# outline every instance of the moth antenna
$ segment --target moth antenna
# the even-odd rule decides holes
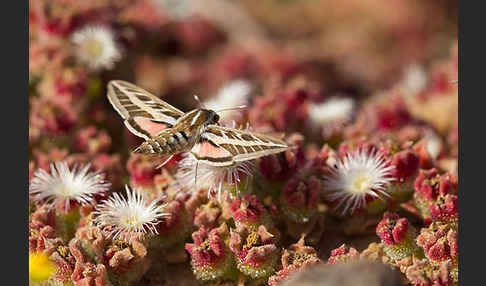
[[[200,98],[196,95],[194,95],[194,98],[198,103],[200,107],[200,108],[204,108],[206,109],[205,105],[201,102]]]
[[[302,233],[301,236],[301,238],[299,239],[304,240],[306,236],[306,233]]]
[[[160,165],[155,168],[158,169],[162,167],[171,160],[174,155],[175,154],[171,155]]]
[[[247,106],[245,105],[241,105],[239,106],[233,107],[220,109],[215,111],[215,112],[219,112],[232,110],[243,109],[247,108]]]

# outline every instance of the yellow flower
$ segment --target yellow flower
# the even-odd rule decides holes
[[[29,280],[33,282],[38,282],[46,280],[52,275],[55,270],[55,264],[49,260],[48,256],[43,253],[34,253],[29,255]]]

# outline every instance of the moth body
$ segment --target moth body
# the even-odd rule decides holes
[[[214,124],[218,124],[219,116],[214,111],[205,109],[194,109],[178,119],[172,128],[163,130],[152,138],[149,138],[133,151],[134,153],[145,154],[152,154],[162,156],[167,156],[178,153],[190,151],[208,125]]]

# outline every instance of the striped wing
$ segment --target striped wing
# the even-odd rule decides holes
[[[264,156],[279,153],[286,150],[290,147],[283,141],[260,134],[232,128],[228,128],[214,125],[209,125],[201,136],[199,142],[192,148],[191,152],[197,159],[214,166],[229,166],[237,163],[254,159]]]
[[[184,115],[183,112],[172,106],[150,93],[139,87],[127,82],[119,80],[115,80],[108,83],[108,98],[113,107],[122,117],[126,126],[131,132],[140,137],[147,139],[152,138],[161,131],[176,124],[177,119]]]

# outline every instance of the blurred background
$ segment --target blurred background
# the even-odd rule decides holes
[[[98,147],[76,147],[69,140],[89,125],[94,137],[107,130],[110,139],[116,142],[103,150],[113,152],[117,150],[126,160],[125,146],[121,138],[126,132],[105,98],[107,80],[120,79],[132,82],[150,91],[182,110],[186,111],[197,106],[191,95],[196,94],[207,102],[232,81],[240,80],[247,84],[233,87],[243,95],[251,86],[250,102],[277,89],[301,89],[306,91],[306,100],[311,104],[336,95],[344,94],[359,100],[400,85],[425,98],[432,94],[448,94],[449,82],[457,79],[457,1],[381,0],[360,1],[290,0],[242,1],[220,0],[203,1],[173,0],[92,0],[80,1],[58,0],[31,0],[29,12],[29,60],[30,110],[29,137],[32,152],[47,152],[53,147],[86,153],[85,149]],[[444,134],[453,122],[435,122]],[[283,131],[289,123],[270,123],[272,129]],[[422,111],[419,106],[413,111],[431,120],[441,121]],[[253,125],[268,125],[259,116],[254,116]],[[282,119],[269,117],[270,122]],[[217,99],[222,106],[227,103]],[[226,102],[233,105],[235,100]]]

